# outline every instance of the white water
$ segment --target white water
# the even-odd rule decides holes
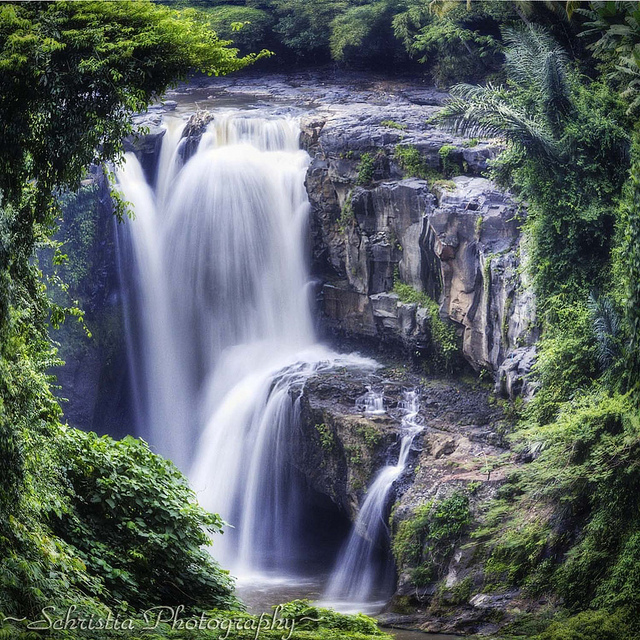
[[[366,415],[382,415],[386,413],[386,410],[384,404],[384,396],[382,391],[376,391],[371,388],[373,387],[367,387],[367,392],[356,399],[356,409],[362,412]]]
[[[290,572],[301,553],[299,529],[304,512],[304,494],[291,463],[290,450],[298,422],[298,393],[306,377],[337,366],[376,367],[372,361],[354,356],[341,356],[317,344],[312,326],[304,254],[304,237],[309,207],[304,182],[309,156],[298,148],[299,124],[291,118],[272,120],[217,114],[192,158],[182,162],[181,122],[170,123],[162,145],[155,191],[149,187],[137,159],[129,154],[118,178],[126,200],[132,202],[136,218],[122,229],[122,274],[129,283],[130,358],[140,431],[153,447],[187,471],[202,505],[236,527],[214,541],[214,555],[237,575],[269,570]]]
[[[388,538],[388,529],[386,521],[389,494],[394,483],[404,472],[413,441],[418,433],[423,430],[419,420],[419,397],[417,391],[406,391],[400,409],[403,413],[401,426],[402,432],[399,456],[396,464],[387,466],[380,470],[369,488],[349,538],[339,556],[326,590],[325,599],[330,603],[343,610],[364,610],[374,604],[376,598],[388,596],[393,576],[385,566],[380,566],[376,558],[380,545],[384,545]]]

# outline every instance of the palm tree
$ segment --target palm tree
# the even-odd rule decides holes
[[[566,54],[543,28],[537,25],[530,25],[523,28],[503,28],[503,37],[505,44],[505,69],[511,84],[522,91],[514,92],[494,85],[478,86],[463,84],[454,86],[451,90],[451,100],[437,118],[445,127],[461,135],[472,137],[503,137],[510,144],[524,151],[527,155],[553,161],[560,161],[563,156],[561,141],[562,120],[573,109],[567,75],[568,60]]]

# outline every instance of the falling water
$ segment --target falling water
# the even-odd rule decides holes
[[[400,451],[397,464],[384,467],[378,473],[369,489],[349,538],[340,554],[326,591],[326,598],[334,603],[347,602],[352,607],[369,603],[378,596],[388,596],[393,575],[388,566],[381,565],[377,560],[377,550],[384,545],[388,537],[388,529],[385,519],[389,494],[394,482],[401,476],[405,469],[412,444],[417,434],[423,429],[419,420],[419,397],[417,391],[406,391],[402,402],[399,407],[402,412]]]
[[[123,274],[129,282],[129,321],[136,338],[131,340],[130,353],[141,431],[151,444],[186,470],[203,506],[216,512],[234,526],[213,546],[216,557],[236,572],[292,569],[299,551],[304,494],[291,464],[290,440],[299,420],[299,393],[306,378],[337,366],[375,367],[374,362],[355,356],[340,356],[316,343],[309,306],[304,241],[309,206],[304,183],[310,156],[298,148],[299,124],[292,118],[269,119],[218,113],[203,135],[195,154],[185,162],[185,141],[181,122],[169,123],[161,151],[155,190],[148,185],[136,157],[129,154],[119,179],[126,200],[132,202],[136,218],[122,230]]]
[[[381,415],[386,413],[384,405],[384,396],[382,391],[375,391],[369,386],[366,393],[356,399],[356,409],[362,412],[366,415]]]

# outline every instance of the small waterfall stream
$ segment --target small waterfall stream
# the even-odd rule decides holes
[[[388,527],[386,521],[389,494],[395,481],[400,477],[405,470],[412,444],[417,434],[423,430],[419,416],[419,394],[415,391],[405,391],[403,399],[399,406],[402,416],[400,450],[397,463],[382,468],[377,474],[368,490],[349,538],[339,556],[326,590],[325,597],[328,601],[344,609],[343,603],[347,603],[350,608],[367,605],[377,598],[389,596],[393,586],[393,571],[383,563],[376,562],[376,551],[388,538]],[[382,408],[382,398],[370,391],[357,400],[360,404],[366,399],[365,408],[379,404]]]
[[[384,396],[382,391],[375,391],[369,386],[366,393],[356,399],[356,409],[362,412],[366,415],[381,415],[387,413],[384,404]]]
[[[299,124],[294,118],[269,118],[216,113],[192,158],[184,158],[183,122],[167,122],[154,187],[150,186],[136,157],[129,153],[118,177],[125,199],[132,203],[135,219],[119,228],[121,274],[126,286],[129,351],[139,431],[156,450],[175,461],[188,475],[202,505],[235,526],[214,541],[213,554],[236,575],[264,571],[295,572],[297,558],[305,553],[299,532],[304,513],[304,490],[290,465],[290,437],[299,423],[299,393],[305,380],[316,372],[351,366],[374,370],[375,362],[353,355],[339,355],[317,343],[312,326],[304,248],[309,205],[304,183],[310,156],[299,148]]]

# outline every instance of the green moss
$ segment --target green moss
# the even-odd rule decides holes
[[[355,431],[358,436],[363,439],[365,445],[370,449],[374,449],[380,444],[382,436],[379,430],[367,423],[360,422],[357,426]]]
[[[501,333],[503,344],[508,346],[508,341],[509,323],[511,312],[512,307],[514,302],[514,294],[512,291],[507,297],[505,301],[503,312],[503,317],[502,322]]]
[[[352,202],[352,196],[353,195],[349,194],[346,199],[341,209],[340,216],[338,220],[338,226],[340,231],[343,232],[351,225],[354,219],[354,214]]]
[[[441,319],[438,304],[425,293],[417,290],[408,284],[400,282],[396,274],[393,291],[398,295],[401,302],[408,304],[416,304],[428,310],[429,314],[429,323],[433,350],[432,359],[425,364],[436,370],[441,369],[451,372],[455,367],[457,357],[459,353],[458,341],[454,327]]]
[[[392,120],[383,120],[380,124],[387,127],[399,130],[405,130],[407,129],[407,125],[402,124]]]
[[[360,162],[358,168],[358,173],[356,181],[356,184],[361,185],[368,185],[373,181],[375,168],[375,160],[373,155],[367,152],[362,154],[360,158]]]
[[[334,449],[335,443],[335,437],[333,432],[331,428],[324,423],[314,425],[315,429],[318,435],[322,447],[325,451],[330,452]]]
[[[439,188],[448,191],[455,191],[457,187],[456,183],[452,180],[446,179],[437,180],[433,181],[432,186],[434,188]]]
[[[448,177],[459,171],[460,173],[460,165],[454,160],[454,156],[457,151],[457,146],[446,144],[439,149],[439,155],[443,174]]]
[[[455,585],[449,590],[449,594],[447,600],[448,603],[454,605],[459,605],[468,603],[473,590],[473,582],[471,576],[468,576]]]

